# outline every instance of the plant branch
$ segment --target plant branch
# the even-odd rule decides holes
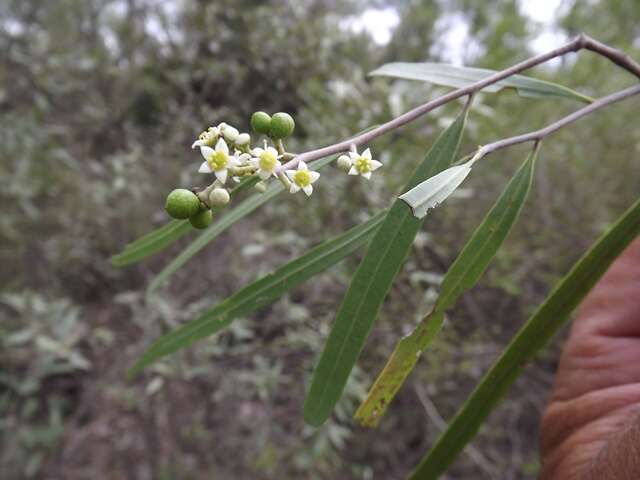
[[[595,101],[587,106],[541,129],[531,132],[503,139],[480,147],[475,155],[477,160],[492,152],[518,144],[533,141],[538,142],[546,137],[588,115],[595,111],[628,98],[632,96],[640,94],[640,85],[636,85],[607,96]]]
[[[601,43],[582,33],[577,37],[563,46],[552,50],[546,53],[534,56],[467,86],[452,91],[438,98],[425,103],[369,131],[343,141],[321,148],[302,153],[280,167],[279,171],[295,168],[300,161],[310,162],[320,158],[348,151],[352,145],[359,145],[368,143],[376,138],[415,120],[429,112],[449,102],[464,96],[472,94],[492,84],[557,57],[584,49],[592,51],[607,58],[617,65],[640,78],[640,65],[623,52]]]

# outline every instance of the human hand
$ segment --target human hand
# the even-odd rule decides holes
[[[541,424],[542,480],[640,480],[640,239],[632,243],[615,262],[582,304],[561,357],[550,401]]]

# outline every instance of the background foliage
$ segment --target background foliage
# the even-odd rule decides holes
[[[300,478],[402,478],[417,461],[518,326],[610,220],[631,203],[640,186],[640,130],[629,121],[638,109],[633,101],[607,109],[544,142],[531,195],[519,222],[478,286],[465,296],[377,429],[372,432],[355,426],[350,416],[396,342],[429,307],[441,276],[526,154],[523,146],[494,154],[469,180],[461,194],[433,213],[392,291],[336,415],[319,431],[303,426],[302,401],[311,369],[357,259],[352,257],[279,301],[182,354],[154,365],[134,382],[125,382],[124,372],[153,339],[286,260],[385,207],[460,105],[452,105],[372,145],[385,165],[384,174],[368,185],[335,173],[310,199],[282,197],[237,225],[174,276],[169,285],[145,301],[143,289],[176,250],[125,270],[113,270],[107,259],[126,243],[165,221],[162,198],[177,184],[188,186],[199,181],[190,143],[204,125],[223,120],[246,129],[249,114],[256,109],[293,112],[298,125],[293,152],[341,139],[442,93],[443,89],[419,83],[366,78],[366,73],[386,61],[459,60],[470,65],[499,69],[529,55],[541,34],[570,35],[583,31],[640,58],[640,5],[624,0],[562,1],[551,26],[536,23],[519,2],[329,0],[300,1],[6,0],[0,3],[0,461],[5,478],[37,477],[45,471],[50,478]],[[449,478],[535,478],[537,424],[558,354],[555,345],[528,368],[502,405],[448,474]],[[476,98],[461,151],[466,152],[478,144],[539,127],[569,112],[575,104],[526,100],[510,93]],[[596,56],[584,53],[534,73],[596,97],[630,84],[631,78]],[[372,10],[399,17],[388,43],[374,43],[369,32],[356,29]]]

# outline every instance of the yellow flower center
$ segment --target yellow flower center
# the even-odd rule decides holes
[[[260,168],[264,171],[270,172],[274,170],[276,166],[277,159],[275,155],[269,151],[265,151],[260,155],[259,164]]]
[[[357,169],[359,173],[366,173],[370,171],[371,171],[371,161],[367,158],[363,156],[360,156],[354,163],[355,168]]]
[[[210,155],[207,161],[212,170],[217,171],[222,170],[226,168],[228,163],[228,154],[222,151],[216,151],[211,155]]]
[[[311,176],[308,170],[299,170],[297,171],[296,171],[293,177],[294,182],[300,187],[303,188],[311,184]]]

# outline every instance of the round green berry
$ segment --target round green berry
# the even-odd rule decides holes
[[[177,219],[187,219],[199,211],[200,207],[200,201],[194,193],[186,189],[175,189],[168,195],[166,200],[165,209],[170,216]]]
[[[258,133],[269,134],[272,119],[266,112],[258,111],[253,113],[250,121],[252,129]]]
[[[212,222],[213,217],[211,210],[203,210],[195,214],[190,217],[189,220],[192,226],[197,229],[204,229],[208,227]]]
[[[295,127],[295,123],[293,118],[288,114],[283,112],[279,112],[274,114],[271,120],[271,127],[269,131],[269,136],[274,139],[283,139],[289,136],[293,133]]]

